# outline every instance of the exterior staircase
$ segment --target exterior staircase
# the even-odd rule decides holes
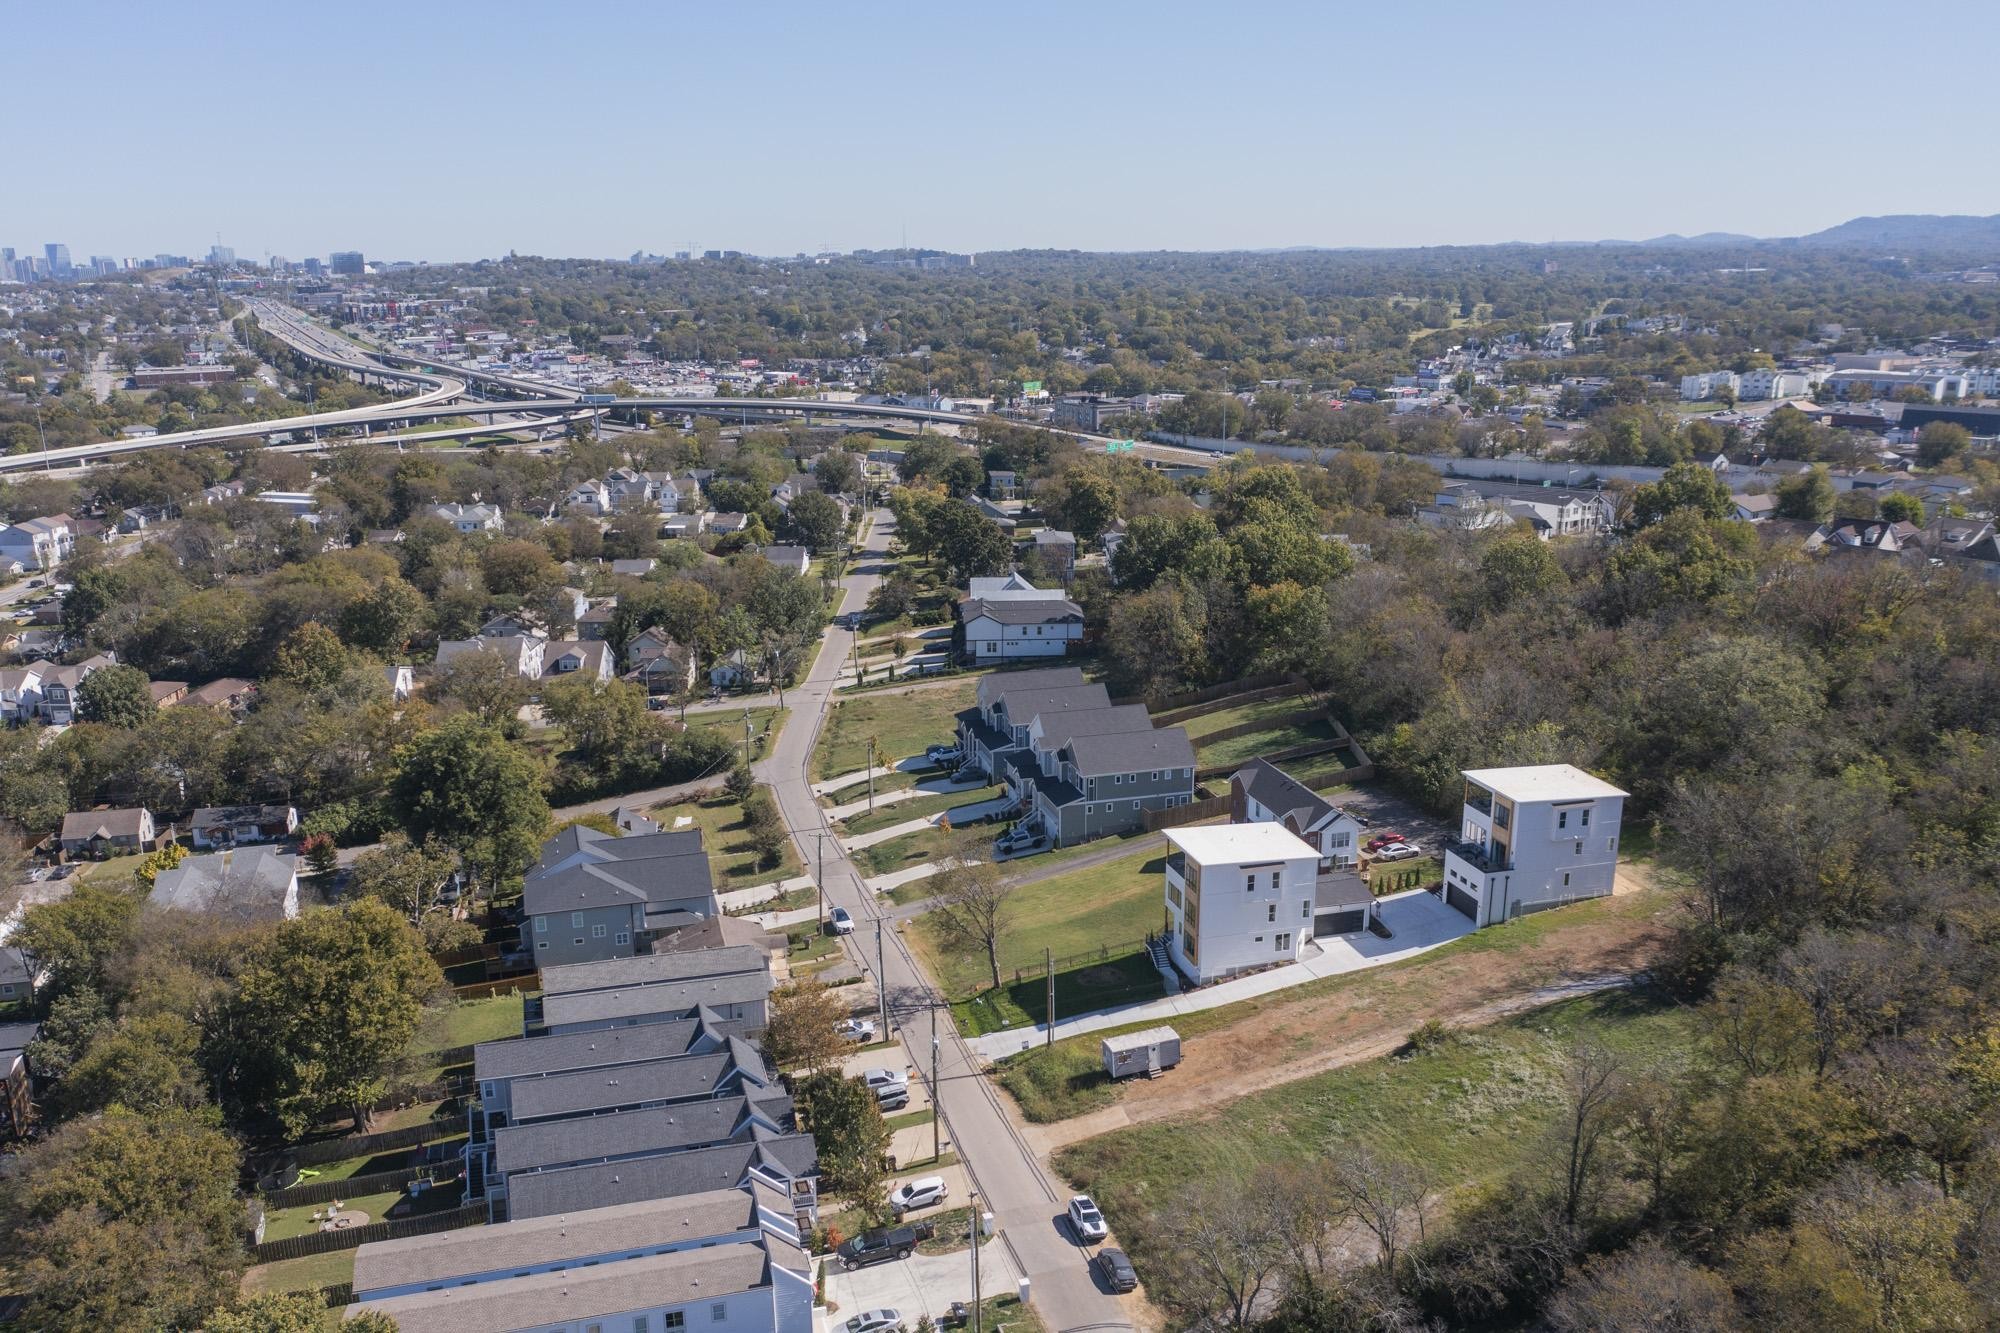
[[[1170,996],[1179,994],[1182,988],[1180,975],[1170,959],[1165,935],[1153,935],[1148,938],[1147,950],[1151,961],[1162,977],[1165,993]]]

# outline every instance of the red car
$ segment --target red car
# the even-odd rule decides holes
[[[1392,830],[1383,832],[1368,840],[1364,845],[1364,850],[1373,853],[1390,844],[1406,841],[1405,837],[1400,833]]]

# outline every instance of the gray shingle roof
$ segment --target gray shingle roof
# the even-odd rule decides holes
[[[721,1037],[694,1019],[593,1032],[530,1038],[518,1037],[476,1044],[473,1059],[475,1081],[500,1080],[598,1068],[685,1055],[707,1049]]]
[[[723,1143],[748,1133],[744,1123],[754,1108],[776,1123],[788,1123],[791,1102],[785,1094],[758,1092],[660,1107],[509,1125],[493,1132],[494,1168],[504,1175],[609,1159],[655,1155]]]
[[[1249,795],[1266,808],[1274,811],[1279,819],[1289,814],[1298,814],[1300,830],[1309,828],[1324,816],[1339,812],[1337,807],[1269,762],[1260,758],[1249,761],[1233,775],[1233,780],[1243,782]]]
[[[783,1216],[790,1206],[766,1185],[709,1191],[691,1195],[370,1243],[356,1250],[353,1284],[355,1292],[473,1277],[559,1261],[588,1258],[631,1249],[685,1244],[756,1228],[759,1197]]]
[[[1069,711],[1079,712],[1110,707],[1110,699],[1102,684],[1090,684],[1019,692],[1009,691],[1003,696],[1001,702],[1010,725],[1026,725],[1036,717]]]
[[[732,945],[718,948],[591,961],[543,968],[541,976],[542,992],[547,996],[671,983],[701,978],[761,972],[768,968],[768,958],[764,951],[751,945]]]
[[[699,1007],[756,1003],[767,997],[774,984],[767,970],[676,982],[546,996],[543,1003],[544,1024],[552,1028],[583,1022],[595,1022],[660,1015],[670,1018],[692,1017]]]
[[[740,1039],[722,1052],[683,1056],[515,1081],[511,1091],[511,1121],[515,1124],[547,1119],[577,1116],[620,1108],[666,1104],[713,1097],[741,1079],[755,1086],[768,1087],[776,1078],[761,1055]],[[750,1063],[738,1063],[746,1055]]]
[[[1025,625],[1082,622],[1082,610],[1077,604],[1057,595],[1045,600],[991,600],[967,598],[960,601],[957,608],[961,622],[968,624],[982,616],[1002,625]]]
[[[1042,741],[1044,745],[1058,747],[1069,738],[1094,735],[1149,732],[1154,728],[1149,712],[1143,704],[1128,704],[1076,712],[1053,713],[1044,717],[1042,724]]]
[[[1174,768],[1192,768],[1196,765],[1194,749],[1183,728],[1173,727],[1144,732],[1113,733],[1077,737],[1064,748],[1081,775],[1086,777]]]
[[[508,1184],[508,1211],[510,1218],[521,1219],[739,1186],[754,1165],[782,1179],[814,1175],[817,1170],[816,1146],[810,1133],[779,1136],[761,1136],[751,1141],[653,1157],[544,1171],[518,1177]]]
[[[66,843],[86,841],[100,835],[106,838],[135,838],[140,836],[142,821],[147,813],[141,807],[67,813],[64,818],[58,840]]]
[[[989,708],[1003,696],[1016,690],[1026,691],[1045,690],[1085,684],[1081,668],[1074,666],[1039,668],[995,673],[982,678],[977,687],[977,702],[980,708]]]
[[[523,911],[529,916],[623,905],[659,904],[669,906],[713,899],[712,878],[699,829],[615,838],[580,828],[571,828],[550,839],[524,885]],[[579,854],[588,859],[560,870],[551,868]]]
[[[715,1299],[765,1286],[768,1254],[764,1245],[746,1242],[630,1259],[595,1269],[562,1271],[390,1298],[348,1308],[349,1316],[366,1307],[392,1316],[403,1333],[490,1333],[494,1330],[576,1325],[625,1312]]]
[[[187,857],[178,867],[158,873],[148,901],[159,906],[239,920],[273,921],[283,919],[297,907],[294,891],[298,859],[261,847]]]

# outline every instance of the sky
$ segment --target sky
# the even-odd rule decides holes
[[[330,4],[74,2],[37,11],[34,51],[17,44],[0,85],[0,122],[24,130],[0,175],[0,243],[28,253],[59,240],[75,255],[203,254],[219,238],[247,259],[360,249],[370,258],[452,261],[507,254],[615,257],[688,248],[775,254],[862,248],[1184,250],[1622,239],[1711,231],[1795,236],[1870,213],[2000,213],[2000,177],[1985,167],[1981,125],[1963,115],[1989,81],[1990,42],[1950,38],[1991,28],[1990,0],[1943,0],[1902,18],[1859,3],[1428,3],[1038,3],[729,4],[364,0]]]

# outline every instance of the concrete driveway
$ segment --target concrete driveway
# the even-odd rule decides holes
[[[825,1292],[830,1308],[819,1312],[823,1333],[836,1333],[848,1318],[863,1311],[885,1308],[899,1310],[906,1327],[913,1329],[921,1315],[929,1314],[935,1324],[944,1317],[953,1301],[969,1301],[972,1289],[969,1251],[962,1244],[955,1252],[939,1255],[916,1254],[906,1260],[891,1260],[854,1271],[843,1271],[835,1261],[827,1263]],[[1016,1292],[1019,1275],[1006,1245],[995,1237],[982,1246],[980,1256],[980,1286],[982,1299]]]

